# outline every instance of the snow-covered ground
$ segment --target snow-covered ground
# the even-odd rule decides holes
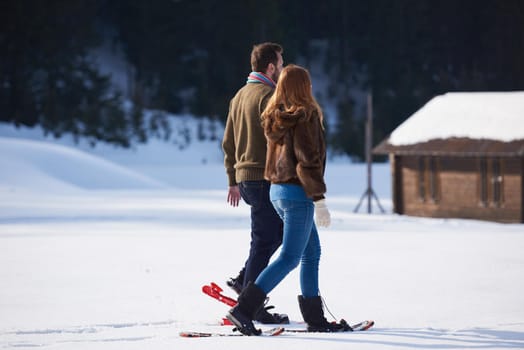
[[[226,179],[221,163],[221,152],[217,141],[194,144],[182,151],[172,145],[157,141],[126,151],[99,145],[94,149],[68,141],[47,139],[34,130],[19,130],[0,125],[0,348],[89,349],[267,349],[271,347],[281,349],[524,349],[524,225],[462,220],[427,219],[391,215],[389,167],[385,164],[374,164],[374,188],[387,212],[381,215],[373,202],[374,215],[352,212],[366,187],[365,165],[330,162],[327,170],[328,202],[333,218],[332,227],[320,230],[323,250],[320,275],[322,294],[334,316],[353,322],[373,318],[377,325],[369,332],[338,334],[287,334],[277,337],[179,338],[178,333],[184,330],[206,330],[227,332],[229,328],[217,324],[228,308],[202,294],[201,286],[213,280],[224,285],[227,278],[236,274],[245,260],[249,241],[248,207],[230,208],[226,202]],[[297,328],[301,319],[297,303],[298,277],[296,270],[270,294],[270,304],[276,305],[276,311],[288,313]]]

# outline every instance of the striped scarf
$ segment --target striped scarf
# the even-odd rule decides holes
[[[251,72],[248,77],[247,79],[247,83],[260,83],[265,84],[273,88],[275,88],[276,85],[274,81],[266,75],[260,72]]]

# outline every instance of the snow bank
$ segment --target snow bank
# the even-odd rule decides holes
[[[158,165],[191,165],[211,163],[215,162],[222,163],[223,158],[220,139],[223,133],[223,128],[219,121],[182,115],[177,116],[168,114],[167,119],[171,133],[166,139],[150,137],[147,143],[134,143],[131,148],[124,148],[99,141],[92,147],[91,139],[83,137],[76,139],[70,134],[65,134],[60,138],[56,138],[49,134],[46,135],[40,127],[29,128],[24,126],[16,127],[12,124],[0,123],[0,137],[6,137],[44,141],[65,146],[72,147],[127,167],[138,167]],[[145,111],[146,119],[151,119],[155,111]]]
[[[450,93],[435,97],[398,127],[391,135],[389,141],[393,145],[398,146],[426,142],[430,140],[456,137],[460,138],[487,139],[506,142],[524,139],[524,90],[515,92]]]
[[[56,191],[62,189],[70,190],[75,188],[88,189],[149,189],[163,187],[162,183],[104,159],[73,148],[47,142],[0,137],[0,169],[0,182],[1,186],[30,188],[37,190],[46,190]]]

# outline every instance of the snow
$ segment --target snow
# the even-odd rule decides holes
[[[452,93],[436,96],[399,126],[391,133],[389,141],[392,145],[397,146],[421,143],[436,139],[456,138],[487,139],[506,142],[524,139],[524,91],[517,91],[513,92],[478,92],[470,93],[462,92]]]
[[[178,337],[179,331],[192,330],[229,332],[229,328],[217,324],[228,308],[202,294],[200,287],[211,281],[224,285],[227,278],[236,274],[245,260],[249,242],[249,208],[243,204],[235,209],[226,204],[226,179],[218,141],[193,142],[182,150],[170,142],[155,141],[126,150],[100,145],[93,149],[81,142],[78,146],[68,139],[55,140],[34,129],[17,129],[1,124],[0,132],[0,348],[87,349],[266,349],[272,347],[291,349],[413,349],[439,348],[452,349],[480,348],[495,349],[524,349],[524,225],[494,223],[469,220],[416,218],[391,214],[389,164],[374,164],[374,189],[388,213],[379,215],[375,202],[373,215],[352,212],[366,187],[365,165],[339,161],[327,163],[327,202],[333,217],[332,227],[321,230],[322,252],[320,278],[322,294],[334,316],[353,322],[373,318],[377,325],[369,332],[338,334],[285,334],[278,337],[243,337],[190,339]],[[276,311],[288,313],[295,327],[303,327],[296,299],[298,292],[298,274],[295,270],[269,295]]]
[[[38,189],[44,186],[46,181],[50,183],[56,188],[61,181],[67,185],[88,189],[108,188],[112,189],[125,188],[153,188],[163,186],[160,182],[148,178],[140,174],[96,156],[68,147],[46,143],[40,141],[0,138],[0,147],[4,164],[4,169],[12,170],[0,173],[0,180],[14,185]]]

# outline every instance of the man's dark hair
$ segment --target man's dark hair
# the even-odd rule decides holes
[[[252,50],[251,57],[251,63],[252,71],[259,72],[265,72],[267,68],[270,63],[277,65],[278,61],[277,53],[283,54],[283,49],[281,45],[274,43],[269,42],[265,42],[257,45],[254,45]]]

